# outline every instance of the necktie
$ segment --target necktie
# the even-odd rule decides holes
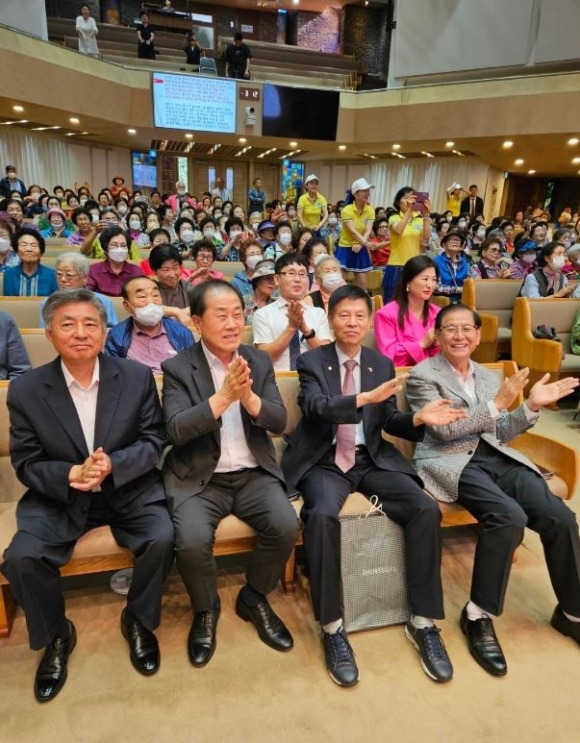
[[[345,473],[355,465],[355,454],[356,424],[339,424],[336,437],[335,465]],[[356,391],[353,372],[357,365],[356,361],[350,359],[344,362],[345,370],[346,370],[342,387],[342,395],[354,395]]]
[[[470,201],[470,216],[473,217],[475,216],[475,203],[476,203],[474,198],[471,198]]]
[[[296,370],[296,361],[301,351],[300,346],[299,331],[297,330],[292,337],[289,344],[290,366],[290,370]]]

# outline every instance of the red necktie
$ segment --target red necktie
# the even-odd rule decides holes
[[[355,454],[356,424],[339,424],[336,437],[335,465],[345,473],[355,465]],[[352,359],[348,359],[344,364],[346,370],[342,387],[342,395],[354,395],[356,391],[353,372],[358,363]]]

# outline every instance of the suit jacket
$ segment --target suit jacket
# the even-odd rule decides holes
[[[415,471],[394,445],[382,438],[382,432],[413,441],[420,441],[424,434],[424,426],[414,427],[411,413],[398,412],[394,395],[381,403],[356,408],[356,395],[342,395],[339,363],[335,343],[313,349],[297,358],[297,369],[300,380],[300,391],[298,401],[304,415],[298,426],[288,438],[288,444],[282,460],[282,466],[289,488],[294,489],[301,479],[328,451],[333,444],[339,423],[363,423],[367,450],[374,464],[378,469],[408,473],[420,482]],[[361,391],[367,391],[394,377],[394,368],[392,362],[375,351],[362,346],[361,351]]]
[[[163,476],[170,510],[177,508],[183,501],[202,492],[213,475],[220,456],[220,435],[221,419],[214,419],[208,400],[216,392],[209,366],[200,341],[163,364],[163,405],[169,441],[174,445],[164,461]],[[267,432],[282,433],[287,423],[287,414],[277,387],[271,361],[266,353],[242,344],[237,351],[249,363],[252,373],[252,390],[263,400],[259,416],[254,420],[240,405],[242,419],[248,445],[259,466],[277,478],[284,484],[282,472],[276,461],[274,447]]]
[[[484,213],[484,202],[482,197],[478,196],[475,199],[475,215],[482,214]],[[470,214],[470,198],[469,196],[461,201],[460,210],[461,214],[465,213]]]
[[[31,370],[10,382],[7,400],[10,419],[10,444],[11,460],[20,481],[28,488],[17,507],[18,527],[50,542],[74,541],[84,533],[89,507],[94,494],[69,487],[68,478],[72,465],[82,463],[89,455],[79,419],[62,371],[60,357],[50,363]],[[100,354],[100,376],[95,425],[94,448],[102,447],[112,460],[112,472],[102,483],[100,496],[109,507],[120,513],[129,512],[144,505],[165,499],[159,471],[156,469],[165,443],[162,412],[153,376],[149,368],[136,362],[108,358]]]
[[[451,399],[452,406],[467,409],[469,416],[448,425],[426,427],[424,441],[416,446],[414,463],[425,482],[425,488],[438,500],[451,503],[458,498],[458,483],[462,472],[475,452],[481,438],[494,448],[518,462],[538,472],[534,464],[520,453],[504,444],[531,427],[522,405],[512,412],[503,412],[497,420],[492,419],[488,404],[495,396],[500,386],[500,379],[492,372],[474,361],[475,391],[477,401],[473,402],[462,388],[450,365],[441,354],[419,364],[411,370],[407,383],[407,397],[412,410],[416,410],[432,400],[442,398]]]

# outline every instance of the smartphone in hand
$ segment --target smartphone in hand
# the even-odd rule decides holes
[[[414,193],[415,197],[415,200],[413,204],[413,210],[418,212],[424,216],[427,212],[425,201],[429,201],[429,192],[421,192],[419,191]]]

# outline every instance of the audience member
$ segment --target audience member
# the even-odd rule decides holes
[[[182,258],[180,252],[175,246],[169,245],[165,240],[155,245],[152,249],[148,260],[150,268],[157,280],[162,302],[166,310],[165,314],[174,317],[184,324],[189,325],[190,321],[189,310],[193,288],[191,283],[184,279],[182,271]],[[184,311],[178,313],[166,311],[170,308]]]
[[[4,209],[9,216],[15,221],[18,227],[24,226],[24,214],[22,205],[21,201],[13,198],[11,198],[4,204]],[[28,225],[31,227],[33,225]]]
[[[0,310],[0,380],[11,380],[21,375],[31,368],[29,357],[18,328],[14,320],[10,314]]]
[[[239,250],[239,256],[244,268],[235,274],[231,280],[231,284],[239,291],[246,302],[246,296],[253,294],[252,278],[256,267],[263,259],[263,252],[261,247],[256,241],[252,240],[241,244]]]
[[[218,176],[215,182],[215,186],[210,195],[210,202],[207,206],[211,206],[211,197],[219,197],[222,203],[231,199],[229,188],[225,187],[225,183],[223,177]],[[205,200],[204,202],[204,209],[205,207]],[[235,214],[232,216],[236,216]]]
[[[163,470],[166,493],[176,532],[176,561],[194,610],[194,617],[188,639],[188,658],[195,667],[206,666],[216,649],[216,631],[221,609],[217,586],[217,569],[213,551],[216,527],[231,512],[257,531],[257,543],[251,556],[246,574],[246,582],[236,599],[236,612],[241,618],[254,624],[262,641],[275,650],[286,651],[293,647],[292,636],[268,603],[267,594],[274,589],[295,543],[298,531],[296,516],[287,498],[282,474],[268,432],[281,433],[286,425],[287,415],[276,385],[271,362],[267,355],[241,344],[243,328],[243,303],[239,292],[225,281],[211,281],[196,289],[192,305],[192,315],[201,340],[192,347],[163,364],[163,401],[168,439],[173,446],[165,459]]]
[[[7,165],[5,169],[5,177],[0,180],[0,195],[7,199],[11,199],[11,194],[15,191],[19,192],[21,196],[24,196],[26,192],[26,188],[24,182],[18,178],[16,167],[13,165]]]
[[[438,353],[439,349],[436,343],[434,330],[435,320],[440,308],[430,301],[438,282],[436,265],[428,255],[421,255],[410,259],[404,266],[395,289],[394,299],[375,313],[374,327],[377,350],[392,360],[395,367],[412,366]]]
[[[368,242],[368,246],[370,251],[370,255],[373,268],[382,268],[388,264],[390,253],[390,240],[388,219],[385,217],[376,218],[373,223],[372,234]]]
[[[76,29],[78,36],[78,48],[80,53],[97,57],[99,56],[99,52],[96,39],[98,32],[98,28],[94,18],[90,16],[90,8],[88,4],[84,3],[80,7],[81,14],[76,19]]]
[[[475,279],[507,279],[512,278],[512,268],[511,261],[508,263],[502,249],[502,245],[499,239],[492,237],[488,237],[482,244],[480,250],[480,260],[472,265],[468,275]]]
[[[45,251],[45,239],[33,229],[24,227],[15,232],[10,239],[13,250],[19,255],[20,263],[5,270],[3,284],[3,295],[8,296],[48,296],[58,289],[55,271],[41,264],[41,258]]]
[[[442,352],[413,368],[407,381],[407,397],[413,411],[419,411],[426,402],[449,400],[453,409],[465,412],[467,417],[450,424],[437,421],[427,424],[424,438],[415,449],[415,465],[428,490],[438,501],[459,503],[479,521],[481,529],[476,547],[470,597],[461,614],[460,625],[474,659],[493,676],[504,676],[507,672],[507,664],[494,630],[492,618],[502,614],[509,575],[515,550],[522,540],[526,526],[539,533],[544,549],[549,573],[558,601],[551,623],[556,630],[580,642],[580,541],[575,515],[561,499],[551,494],[539,470],[520,452],[507,446],[510,441],[535,424],[540,410],[572,392],[578,385],[578,379],[566,378],[550,384],[548,373],[532,387],[526,402],[509,411],[528,382],[529,369],[521,369],[501,384],[495,373],[472,361],[471,357],[481,338],[481,319],[476,312],[462,305],[452,305],[442,309],[436,320],[436,337]]]
[[[320,238],[326,242],[329,251],[333,253],[338,245],[342,229],[339,212],[334,209],[331,209],[326,223],[319,231]]]
[[[548,242],[538,253],[538,268],[527,275],[524,281],[519,295],[532,299],[552,297],[561,298],[576,295],[574,284],[569,284],[566,276],[562,271],[566,261],[566,250],[564,246],[556,242]]]
[[[275,236],[275,230],[277,235],[277,227],[271,220],[262,220],[259,224],[257,228],[258,241],[261,245],[265,256],[269,258],[274,256],[269,254],[270,249],[276,249],[274,234]]]
[[[262,180],[258,177],[253,180],[253,186],[248,192],[248,213],[257,212],[263,212],[266,198],[265,193],[262,187]]]
[[[366,289],[366,275],[372,268],[369,240],[374,221],[374,209],[369,203],[370,189],[374,189],[374,185],[368,183],[363,177],[353,182],[350,191],[352,195],[352,202],[343,207],[341,211],[341,219],[342,229],[337,248],[335,254],[343,270],[353,272],[355,284]]]
[[[227,261],[240,261],[240,247],[242,239],[244,235],[244,225],[241,219],[234,217],[229,217],[225,223],[224,227],[227,238],[225,243],[218,252],[218,260]]]
[[[328,306],[331,295],[338,288],[346,283],[342,275],[340,265],[335,257],[324,253],[319,256],[315,263],[314,278],[310,293],[304,299],[304,301],[322,309],[328,314]]]
[[[456,302],[460,301],[464,281],[468,277],[470,268],[464,250],[466,242],[465,233],[455,228],[451,228],[443,238],[441,242],[444,252],[434,258],[438,273],[438,282],[435,294],[448,296],[451,302]]]
[[[254,314],[257,310],[275,301],[273,295],[277,289],[275,278],[275,261],[262,259],[257,265],[252,277],[251,285],[252,287],[252,292],[243,295],[244,303],[244,325],[252,325]]]
[[[16,223],[5,213],[0,211],[0,274],[4,273],[7,268],[19,265],[20,259],[17,253],[13,248],[11,244],[11,238],[16,230]]]
[[[293,251],[293,234],[290,222],[283,220],[277,222],[272,232],[274,240],[267,242],[265,247],[263,247],[264,257],[275,261],[283,255]]]
[[[256,347],[269,355],[276,371],[291,370],[296,369],[296,361],[298,356],[308,350],[331,342],[332,338],[326,314],[323,310],[304,301],[308,288],[308,263],[303,256],[293,253],[288,253],[278,259],[275,264],[275,277],[280,297],[273,303],[259,309],[253,315],[253,336]]]
[[[237,79],[250,79],[250,62],[252,55],[250,48],[243,42],[243,35],[240,31],[234,32],[233,43],[227,46],[225,53],[225,75]],[[223,201],[230,199],[229,191],[227,196],[222,196]]]
[[[149,276],[153,276],[155,273],[150,264],[151,252],[152,254],[154,248],[162,244],[170,244],[170,236],[168,231],[163,228],[157,228],[152,230],[149,234],[151,249],[149,257],[141,260],[140,265],[144,275]],[[183,268],[183,266],[180,262],[181,268],[181,278],[187,278],[191,272],[188,270]],[[177,251],[181,254],[179,250],[179,246],[174,246]]]
[[[462,211],[462,194],[466,193],[459,183],[454,183],[451,187],[446,190],[447,194],[446,211],[450,212],[452,218],[458,218]]]
[[[139,248],[150,248],[150,239],[148,234],[143,228],[143,217],[140,211],[135,207],[128,213],[126,221],[129,232],[131,243]]]
[[[484,201],[478,194],[478,186],[475,184],[469,186],[469,195],[461,201],[459,213],[466,213],[472,220],[478,215],[483,215],[484,209]]]
[[[578,280],[580,277],[580,244],[576,243],[568,248],[566,252],[567,257],[567,261],[562,270],[569,280]]]
[[[413,441],[422,440],[424,424],[451,424],[466,415],[443,400],[429,403],[414,414],[397,411],[394,394],[402,388],[391,361],[361,344],[370,327],[372,306],[369,296],[358,286],[345,286],[336,290],[330,299],[329,318],[336,342],[300,356],[297,366],[300,382],[299,402],[303,416],[296,429],[289,435],[282,466],[290,492],[298,488],[304,500],[301,516],[304,523],[304,538],[314,613],[321,626],[326,666],[331,678],[341,686],[353,686],[359,681],[359,671],[342,620],[340,568],[340,530],[339,513],[350,492],[358,491],[367,496],[377,495],[385,513],[404,528],[408,594],[412,614],[404,632],[420,653],[423,670],[434,680],[442,682],[452,679],[453,670],[434,620],[444,618],[440,571],[441,551],[440,511],[422,489],[422,482],[401,453],[381,436],[384,432]]]
[[[142,12],[140,15],[140,26],[137,30],[138,46],[138,58],[145,59],[155,60],[156,51],[154,45],[154,41],[155,35],[153,27],[149,24],[149,16],[147,12]]]
[[[316,232],[323,227],[328,218],[328,207],[326,198],[318,192],[319,180],[315,174],[309,174],[304,183],[305,193],[300,196],[297,205],[297,218],[301,227],[308,228]]]
[[[204,238],[194,243],[192,250],[192,258],[196,266],[188,278],[194,286],[212,279],[223,279],[223,274],[213,269],[213,265],[217,255],[216,245],[213,242]]]
[[[103,261],[90,266],[86,285],[88,289],[100,292],[108,296],[121,296],[123,284],[131,278],[143,275],[142,269],[138,266],[127,261],[129,251],[128,247],[129,237],[125,230],[118,226],[112,226],[102,232],[100,238],[100,245],[106,257]]]
[[[193,246],[196,241],[202,238],[201,230],[197,226],[191,218],[184,216],[176,220],[175,225],[175,232],[177,236],[177,240],[174,244],[181,254],[182,259],[190,258]],[[166,230],[167,234],[170,233]]]
[[[511,274],[510,278],[524,280],[526,276],[537,268],[536,255],[537,257],[537,246],[535,242],[525,238],[515,242],[514,251],[514,259],[511,266]]]
[[[302,253],[303,249],[306,244],[311,238],[315,236],[315,232],[308,228],[300,227],[298,231],[295,235],[292,244],[294,250],[299,253]]]
[[[323,255],[328,255],[328,247],[326,242],[322,239],[317,237],[313,237],[303,246],[302,254],[308,262],[308,267],[309,289],[311,289],[314,278],[315,266],[318,258]]]
[[[41,232],[42,237],[46,239],[55,238],[68,238],[72,233],[66,226],[67,217],[64,211],[59,208],[50,208],[46,214],[47,219],[49,220],[50,226]]]
[[[40,185],[32,184],[28,189],[22,201],[24,210],[25,217],[29,219],[37,217],[44,212],[41,202],[42,192]]]
[[[45,649],[35,677],[34,692],[38,702],[50,702],[61,690],[67,679],[67,661],[76,644],[76,630],[66,615],[59,568],[68,562],[77,539],[94,527],[109,524],[117,544],[132,551],[135,557],[133,581],[121,619],[121,630],[129,645],[131,662],[138,672],[148,676],[159,669],[159,647],[153,631],[159,622],[163,584],[173,562],[173,531],[157,466],[165,442],[162,413],[152,373],[139,364],[110,359],[100,354],[106,335],[106,315],[103,305],[91,292],[81,289],[53,294],[45,304],[44,315],[47,336],[60,356],[49,364],[33,370],[10,383],[8,401],[11,429],[11,462],[27,490],[17,507],[17,530],[0,566],[25,614],[31,649]]]

